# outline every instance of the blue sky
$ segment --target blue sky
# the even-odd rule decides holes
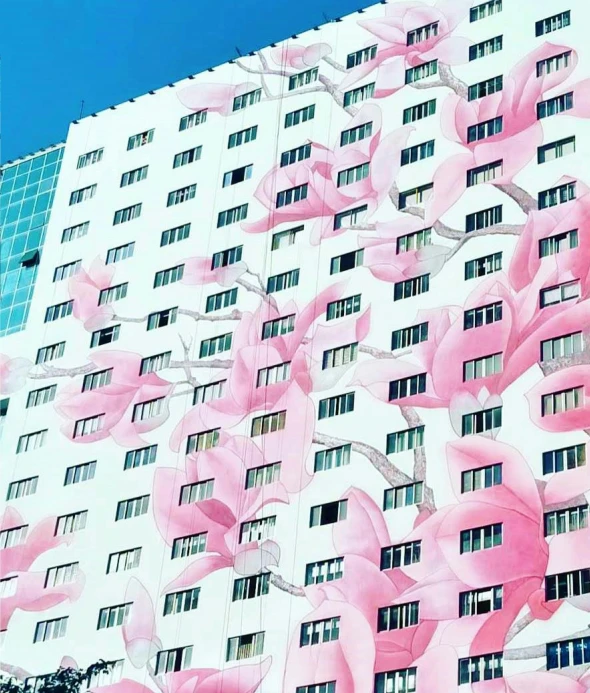
[[[69,122],[78,117],[83,99],[85,114],[98,111],[155,88],[236,57],[235,46],[244,53],[267,45],[325,22],[324,13],[331,19],[374,3],[369,0],[179,0],[0,0],[0,26],[2,30],[2,147],[0,161],[4,162],[66,138]]]

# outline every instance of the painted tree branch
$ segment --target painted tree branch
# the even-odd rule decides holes
[[[546,657],[546,647],[545,643],[540,645],[511,649],[504,649],[504,660],[511,660],[534,659]],[[585,637],[590,635],[590,628],[568,635],[568,638],[576,638]]]
[[[344,95],[336,86],[333,82],[323,75],[319,75],[318,80],[324,85],[326,90],[340,107],[347,113],[352,116],[356,115],[359,110],[351,106],[344,106]]]
[[[536,620],[530,611],[529,611],[519,619],[513,623],[506,636],[505,643],[506,644],[510,642],[513,639],[523,630]]]
[[[303,588],[294,585],[288,582],[280,575],[275,573],[271,573],[270,583],[277,588],[294,596],[300,597],[304,597],[305,595]]]
[[[84,375],[96,370],[96,364],[91,363],[81,366],[66,368],[59,368],[50,366],[43,364],[44,373],[35,374],[31,373],[27,376],[31,379],[43,379],[57,377],[75,377],[78,375]]]
[[[507,195],[516,202],[523,212],[527,214],[532,211],[537,210],[538,206],[537,202],[529,193],[519,186],[513,183],[509,183],[505,184],[494,184],[496,188]]]
[[[413,476],[415,480],[423,481],[424,487],[424,500],[421,506],[426,508],[433,512],[436,510],[434,495],[433,489],[426,484],[427,466],[427,460],[425,451],[423,446],[419,446],[413,449],[414,459]],[[414,408],[407,406],[400,406],[400,412],[410,429],[423,425],[423,421]]]
[[[338,71],[346,73],[347,71],[346,67],[343,65],[334,60],[328,56],[323,56],[322,60]]]
[[[236,283],[244,287],[246,290],[254,293],[261,297],[265,301],[266,301],[275,308],[278,308],[275,299],[271,295],[267,294],[265,290],[252,284],[241,277],[236,279]]]
[[[198,384],[196,380],[192,374],[189,366],[187,365],[190,360],[190,351],[192,344],[192,340],[187,343],[180,334],[179,338],[181,342],[184,354],[183,369],[185,373],[186,381],[190,386],[196,387]]]
[[[179,308],[178,313],[192,318],[196,321],[223,322],[223,321],[240,320],[242,319],[242,312],[236,309],[232,310],[230,313],[217,315],[203,314],[197,311],[193,311],[188,309]]]
[[[188,367],[191,368],[209,368],[213,369],[218,368],[231,368],[234,362],[230,359],[225,360],[221,359],[214,359],[205,361],[204,360],[190,361],[171,361],[169,365],[170,368],[180,368],[184,370]]]

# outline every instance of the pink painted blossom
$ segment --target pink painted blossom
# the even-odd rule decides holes
[[[155,617],[152,599],[143,584],[137,578],[131,578],[128,583],[125,595],[125,601],[131,603],[130,613],[122,627],[122,634],[128,658],[137,669],[143,668],[148,661],[162,648],[162,644],[157,635]]]
[[[12,358],[4,354],[0,354],[0,394],[11,394],[21,389],[25,385],[29,373],[33,365],[31,361],[25,358],[20,357]]]
[[[183,260],[184,268],[182,283],[190,285],[204,285],[212,283],[216,283],[222,286],[227,287],[231,286],[247,269],[245,262],[239,262],[223,267],[212,268],[212,261],[210,257],[191,257]]]
[[[113,319],[114,311],[110,304],[99,305],[99,296],[101,291],[115,284],[114,279],[115,270],[114,266],[106,266],[98,256],[87,271],[83,269],[70,278],[68,286],[70,296],[73,300],[73,315],[84,324],[86,330],[92,332],[105,326]]]
[[[528,400],[531,419],[539,428],[552,432],[567,432],[590,427],[590,365],[585,364],[570,367],[554,372],[543,379],[526,394]],[[576,394],[567,394],[567,410],[562,401],[566,396],[560,398],[554,409],[552,405],[543,406],[543,398],[547,395],[554,393],[560,393],[576,389]]]
[[[208,84],[204,83],[194,83],[189,86],[182,89],[177,93],[178,98],[182,105],[194,112],[204,110],[220,113],[220,115],[227,116],[233,113],[234,99],[244,94],[254,91],[260,87],[256,83],[246,82],[235,85],[212,83]]]
[[[295,70],[302,71],[314,67],[323,58],[331,54],[333,49],[326,43],[314,43],[307,46],[288,42],[271,50],[270,53],[272,59],[277,65],[289,67]]]

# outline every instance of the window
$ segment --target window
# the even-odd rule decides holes
[[[87,235],[89,228],[89,221],[73,226],[63,229],[61,239],[61,243],[69,242],[76,239]]]
[[[315,104],[287,113],[285,117],[285,123],[284,127],[287,128],[294,126],[307,121],[313,119],[315,115]]]
[[[113,606],[100,609],[97,630],[119,626],[125,625],[127,622],[132,603],[127,603],[119,605]]]
[[[470,22],[474,22],[501,12],[502,10],[502,0],[488,0],[488,1],[478,5],[470,9]]]
[[[253,165],[248,165],[233,170],[228,172],[224,174],[223,178],[222,187],[227,187],[244,181],[250,179],[252,175]]]
[[[487,56],[502,50],[503,40],[502,34],[500,35],[476,44],[469,47],[469,61],[471,61]]]
[[[363,249],[349,252],[331,259],[330,268],[330,274],[334,274],[354,269],[355,267],[362,266],[364,253]]]
[[[553,235],[539,240],[539,257],[541,258],[556,254],[571,249],[578,248],[578,229],[573,229],[568,231]]]
[[[489,182],[502,175],[503,161],[499,160],[494,162],[473,168],[467,171],[467,181],[466,183],[467,187]]]
[[[427,101],[405,109],[403,111],[403,124],[408,124],[435,114],[436,110],[436,99],[432,99]]]
[[[364,139],[370,137],[372,134],[372,122],[368,122],[355,127],[342,131],[340,139],[340,146],[342,147]]]
[[[164,607],[163,616],[172,615],[197,609],[198,605],[198,601],[200,590],[199,586],[194,588],[166,594],[164,602]]]
[[[384,493],[383,510],[395,509],[408,506],[421,504],[423,497],[423,481],[413,483],[392,488],[386,489]]]
[[[354,411],[354,401],[355,399],[354,392],[350,392],[344,394],[320,400],[319,405],[318,420],[329,418]]]
[[[318,80],[319,72],[318,66],[291,76],[289,77],[288,90],[291,91],[316,81]]]
[[[482,410],[474,413],[463,415],[462,420],[462,436],[487,432],[501,427],[502,423],[502,406]]]
[[[308,685],[304,686],[297,686],[295,693],[336,693],[336,681],[332,681],[328,682]]]
[[[173,161],[173,169],[184,166],[199,160],[201,157],[202,150],[202,146],[199,145],[188,150],[182,152],[175,155]]]
[[[20,526],[14,527],[0,531],[0,549],[10,548],[24,543],[28,532],[28,525],[24,525]]]
[[[502,462],[473,469],[462,472],[461,477],[461,493],[469,492],[502,484]]]
[[[290,333],[294,330],[295,318],[295,314],[291,314],[286,316],[269,321],[263,323],[262,336],[262,340]]]
[[[547,575],[545,578],[545,585],[546,601],[561,599],[565,599],[590,593],[590,569],[582,569],[553,575]]]
[[[226,662],[245,659],[263,654],[264,638],[264,631],[251,634],[228,638],[226,657]]]
[[[153,129],[128,137],[127,151],[132,150],[139,147],[147,145],[153,141],[154,129]]]
[[[586,636],[547,644],[546,648],[547,670],[562,668],[590,663],[590,637]]]
[[[378,673],[375,676],[375,693],[415,693],[416,689],[416,668],[412,667],[407,669]]]
[[[183,131],[196,126],[200,124],[205,123],[207,119],[207,109],[203,109],[180,118],[179,131]]]
[[[295,244],[297,235],[299,232],[303,231],[304,227],[303,225],[286,230],[273,233],[271,249],[272,251],[287,247]]]
[[[160,246],[162,247],[188,238],[190,234],[191,223],[186,223],[186,224],[163,231],[161,235]]]
[[[26,408],[38,406],[53,401],[55,397],[57,389],[57,385],[53,385],[30,391],[27,398]]]
[[[125,454],[124,469],[125,470],[131,469],[147,465],[152,464],[156,461],[157,451],[157,445],[153,445],[129,451]]]
[[[370,172],[369,162],[367,162],[338,172],[337,177],[337,187],[341,187],[356,183],[368,177]]]
[[[503,587],[499,585],[492,587],[461,592],[459,595],[459,617],[473,616],[485,614],[502,609],[503,601]]]
[[[361,295],[357,294],[349,297],[328,303],[327,307],[326,316],[327,321],[350,315],[359,312],[361,308]]]
[[[243,246],[242,245],[234,247],[213,254],[212,258],[211,269],[214,269],[234,264],[238,262],[242,259],[242,254]]]
[[[410,84],[421,80],[438,73],[438,60],[435,59],[414,67],[409,68],[405,70],[405,84]]]
[[[76,169],[80,169],[99,162],[102,160],[104,150],[105,149],[101,148],[96,150],[91,151],[79,156]]]
[[[145,514],[148,512],[149,502],[149,494],[138,497],[117,502],[115,521],[125,520]]]
[[[98,305],[104,305],[125,298],[127,294],[128,282],[106,288],[100,291],[99,296]]]
[[[274,366],[261,369],[258,370],[257,379],[257,387],[263,387],[285,381],[289,380],[290,376],[290,362],[286,362]]]
[[[280,161],[280,167],[284,167],[306,159],[310,158],[311,154],[311,142],[306,144],[282,153]]]
[[[340,616],[311,622],[302,623],[301,627],[300,642],[300,647],[306,646],[310,646],[326,642],[334,641],[339,639],[339,634]]]
[[[156,658],[155,671],[155,675],[186,670],[191,666],[192,652],[193,646],[185,646],[158,652]]]
[[[415,449],[424,445],[424,425],[414,427],[393,433],[387,435],[386,448],[386,454],[391,454]]]
[[[166,397],[162,397],[139,403],[134,405],[132,415],[132,422],[142,421],[159,416],[162,414],[165,408]]]
[[[429,274],[425,274],[421,276],[399,282],[394,283],[394,301],[412,297],[428,291],[429,289]]]
[[[502,205],[498,205],[478,212],[466,215],[466,233],[490,227],[491,226],[502,222]]]
[[[466,310],[464,313],[464,330],[475,328],[498,321],[502,320],[502,301],[489,304],[473,309]]]
[[[542,101],[537,104],[537,119],[541,119],[564,112],[573,108],[573,92],[570,92]]]
[[[269,593],[270,576],[270,572],[267,572],[245,578],[235,579],[234,582],[232,601],[237,601],[255,598]]]
[[[565,282],[556,286],[541,289],[540,294],[540,307],[542,308],[578,298],[580,295],[580,284],[578,280],[567,282]]]
[[[217,446],[219,441],[219,428],[216,428],[205,431],[189,435],[187,439],[187,444],[186,455],[204,450],[210,449]]]
[[[147,331],[156,329],[170,325],[176,322],[178,309],[175,307],[156,312],[148,315],[147,326]]]
[[[277,193],[276,202],[276,207],[279,208],[296,203],[307,198],[308,184],[306,183]]]
[[[267,281],[267,294],[273,293],[297,286],[299,283],[299,279],[300,269],[296,269],[269,277]]]
[[[58,343],[38,349],[35,363],[38,365],[59,358],[63,355],[65,348],[65,341],[63,341]]]
[[[583,443],[554,450],[543,452],[543,474],[547,474],[559,472],[586,465],[586,445]]]
[[[232,340],[232,333],[227,333],[222,335],[202,340],[200,347],[200,358],[211,356],[217,353],[220,353],[231,350]]]
[[[339,579],[343,577],[344,560],[343,556],[331,559],[307,564],[305,574],[305,586],[319,584]]]
[[[286,410],[278,412],[264,415],[256,417],[252,420],[251,435],[253,437],[282,430],[285,428],[286,420]]]
[[[193,398],[193,406],[199,404],[204,403],[222,398],[224,394],[225,385],[227,381],[225,380],[216,381],[208,384],[195,387]]]
[[[575,152],[575,136],[571,136],[543,146],[539,147],[537,151],[539,164],[554,160]]]
[[[392,333],[392,344],[391,349],[394,350],[402,348],[407,348],[428,340],[428,322],[422,323],[405,328],[396,330]]]
[[[336,523],[347,519],[347,500],[345,499],[311,507],[310,512],[310,527],[321,526]]]
[[[49,588],[65,584],[69,584],[75,581],[77,577],[79,568],[79,562],[74,562],[50,568],[46,571],[45,588]]]
[[[16,454],[19,454],[32,451],[41,447],[45,444],[48,431],[48,429],[44,429],[39,431],[21,435],[18,440]]]
[[[401,165],[404,166],[426,158],[432,157],[434,154],[434,140],[430,140],[425,142],[402,150],[401,155]]]
[[[120,187],[125,187],[141,181],[147,178],[148,170],[148,165],[132,170],[121,175]]]
[[[431,195],[433,190],[433,184],[430,183],[399,193],[399,209],[402,210],[408,207],[425,203]]]
[[[256,140],[257,136],[257,125],[248,128],[229,135],[228,144],[228,149],[230,149],[252,141]]]
[[[503,677],[503,653],[499,653],[489,654],[459,659],[459,669],[458,684],[471,683],[499,678]]]
[[[467,132],[467,140],[469,143],[486,139],[502,132],[503,130],[503,116],[499,116],[494,118],[468,127]]]
[[[344,107],[347,107],[369,99],[373,97],[375,88],[375,82],[344,92]]]
[[[539,61],[536,64],[536,71],[537,77],[552,73],[565,68],[571,63],[571,50],[564,52]]]
[[[246,203],[234,208],[220,212],[218,215],[217,228],[219,228],[247,219],[248,204]]]
[[[128,222],[139,217],[141,215],[142,203],[138,203],[136,204],[122,209],[115,212],[114,216],[113,225],[116,225]]]
[[[368,208],[366,204],[361,206],[336,214],[334,218],[334,230],[337,230],[341,228],[349,228],[363,221],[364,216]]]
[[[431,228],[426,228],[421,230],[400,236],[397,239],[397,248],[396,250],[397,254],[413,251],[431,244]]]
[[[113,326],[96,331],[92,333],[90,346],[91,348],[111,343],[118,340],[120,332],[120,324],[118,324]]]
[[[65,486],[83,482],[94,478],[96,467],[96,461],[92,461],[68,467],[66,471],[64,483]]]
[[[106,264],[110,264],[121,261],[128,258],[132,257],[134,253],[135,242],[131,242],[124,245],[113,248],[108,250],[106,260]]]
[[[247,471],[245,488],[247,489],[266,485],[274,483],[279,480],[281,464],[279,461],[274,463],[268,464],[252,468]]]
[[[270,538],[274,535],[274,530],[276,523],[276,516],[270,516],[268,517],[242,523],[240,530],[240,544],[244,544],[256,541],[263,541]]]
[[[544,535],[546,537],[574,531],[588,527],[588,503],[580,506],[544,513]]]
[[[57,639],[65,636],[67,628],[68,616],[39,622],[36,625],[34,636],[34,643]]]
[[[167,203],[167,207],[174,206],[190,200],[194,198],[196,194],[196,184],[192,184],[168,193]]]
[[[101,430],[104,422],[105,413],[101,414],[76,421],[74,426],[73,437],[76,438],[87,436]]]
[[[357,66],[374,59],[377,53],[377,43],[368,47],[349,54],[347,55],[346,68],[351,69]]]
[[[135,568],[140,565],[141,553],[141,547],[134,548],[109,554],[106,572],[107,574],[121,572]]]
[[[570,25],[571,17],[570,9],[547,18],[540,20],[535,23],[535,36],[540,36],[560,29]]]
[[[8,485],[8,489],[6,499],[8,500],[12,500],[32,495],[36,492],[39,476],[35,476],[12,482]]]
[[[163,353],[141,359],[141,362],[139,374],[142,375],[157,372],[166,368],[169,366],[172,352],[168,351]]]
[[[500,75],[475,84],[468,87],[468,101],[470,101],[484,97],[498,92],[503,89],[503,76]]]
[[[53,278],[53,282],[61,281],[77,274],[81,269],[81,260],[78,260],[56,267],[54,271]]]
[[[182,505],[194,503],[211,498],[213,494],[214,480],[210,478],[209,480],[188,484],[181,487],[181,491],[179,505]]]
[[[184,271],[184,264],[181,264],[174,267],[164,270],[156,272],[154,278],[154,288],[156,288],[180,281],[183,277]]]
[[[67,316],[71,315],[73,308],[73,299],[68,301],[50,306],[46,310],[45,317],[44,321],[45,323],[54,321]]]
[[[257,89],[241,95],[234,98],[232,110],[234,111],[242,110],[261,101],[262,89]]]
[[[85,187],[72,192],[70,196],[69,203],[70,206],[77,204],[89,199],[92,199],[96,193],[97,185],[93,183],[93,185]]]
[[[415,601],[381,608],[378,609],[377,632],[408,628],[417,625],[419,620],[419,601]]]
[[[542,396],[542,416],[552,415],[579,408],[583,405],[584,397],[583,386],[571,388],[558,392],[547,394]]]
[[[323,471],[348,465],[350,462],[351,444],[346,444],[316,452],[314,459],[314,472]]]
[[[502,535],[502,523],[496,523],[481,527],[460,531],[460,554],[467,553],[490,549],[494,547],[502,545],[503,536]]]
[[[83,530],[86,526],[88,511],[80,511],[78,512],[72,513],[58,517],[56,522],[55,533],[54,531],[55,536],[61,536],[71,534],[77,531]]]
[[[463,362],[463,381],[465,382],[476,379],[489,377],[502,372],[502,352],[490,355]]]
[[[576,182],[571,182],[540,192],[538,195],[538,201],[539,209],[542,209],[564,203],[576,198]]]
[[[390,382],[389,393],[389,401],[391,401],[426,392],[426,373],[422,373],[416,375],[395,380]]]
[[[381,553],[380,570],[387,570],[420,562],[421,552],[421,540],[381,548]]]
[[[406,45],[408,46],[416,44],[436,36],[438,35],[439,22],[436,21],[407,32],[407,38]]]
[[[465,262],[465,280],[479,277],[499,271],[502,269],[502,251],[496,253]]]

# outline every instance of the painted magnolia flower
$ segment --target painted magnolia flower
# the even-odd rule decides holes
[[[222,286],[227,287],[233,285],[238,278],[242,276],[247,269],[246,264],[242,261],[223,267],[212,267],[212,261],[211,257],[191,257],[183,260],[184,268],[182,283],[190,285],[204,285],[212,283],[216,283]]]
[[[0,394],[11,394],[21,389],[25,385],[29,373],[33,365],[31,361],[25,358],[20,357],[12,358],[4,354],[0,354]]]
[[[233,112],[234,103],[234,99],[247,93],[257,90],[260,85],[250,82],[246,82],[235,85],[212,83],[196,83],[182,89],[177,94],[178,98],[183,105],[192,111],[198,111],[205,110],[219,113],[220,115],[227,116]]]
[[[302,71],[314,67],[323,58],[332,53],[332,49],[328,43],[315,43],[308,46],[286,42],[270,51],[271,59],[278,65],[289,67],[295,70]]]
[[[113,319],[114,311],[110,304],[99,305],[99,296],[101,291],[113,285],[115,270],[114,266],[106,266],[100,258],[96,258],[87,271],[83,269],[69,279],[68,287],[70,296],[73,300],[73,315],[84,324],[86,330],[92,332],[105,326]]]
[[[527,393],[531,420],[541,429],[552,432],[564,432],[590,428],[590,365],[583,364],[557,371],[544,378]],[[553,398],[547,396],[557,393]]]

